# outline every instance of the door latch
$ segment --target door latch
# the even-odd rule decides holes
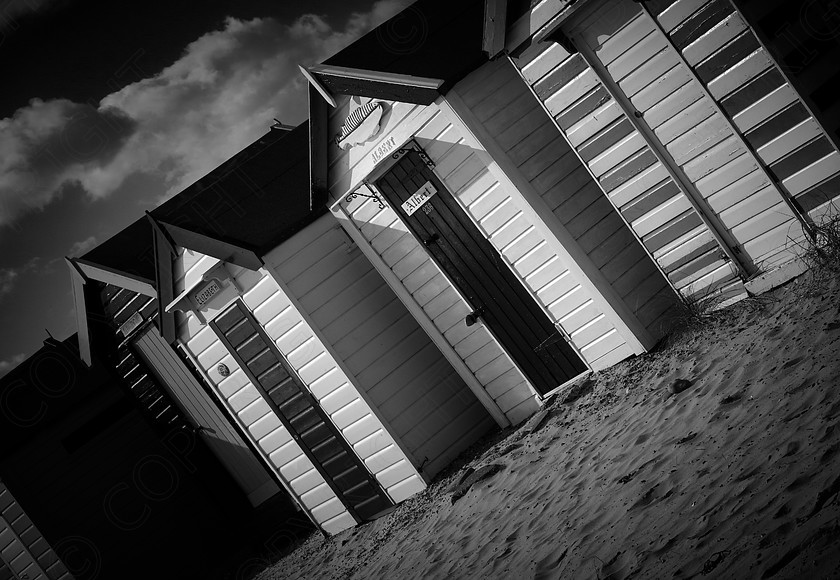
[[[467,327],[474,325],[478,320],[478,319],[484,315],[485,311],[483,307],[479,307],[465,317],[465,323]]]

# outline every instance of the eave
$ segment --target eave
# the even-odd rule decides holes
[[[322,95],[325,90],[331,95],[352,95],[424,105],[430,105],[442,94],[445,81],[441,79],[391,73],[321,64],[305,68],[309,81]],[[318,83],[311,83],[314,78]],[[324,97],[329,102],[330,98]]]

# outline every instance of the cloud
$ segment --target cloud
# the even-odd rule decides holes
[[[80,184],[93,200],[113,195],[130,175],[141,173],[164,179],[166,192],[158,192],[148,201],[157,202],[182,190],[267,131],[275,117],[287,124],[301,123],[306,117],[306,84],[297,69],[297,64],[313,64],[326,58],[410,4],[412,0],[382,0],[374,3],[368,12],[353,14],[340,30],[333,27],[323,16],[308,14],[287,25],[266,17],[247,20],[227,18],[221,30],[210,32],[189,44],[176,62],[152,76],[126,86],[90,106],[59,99],[48,101],[34,99],[10,118],[0,120],[0,226],[8,224],[27,211],[43,208],[59,196],[68,183]]]
[[[73,182],[87,186],[90,175],[110,164],[134,130],[136,124],[123,112],[113,108],[74,103],[65,99],[50,100],[32,99],[27,107],[18,110],[12,117],[0,120],[0,224],[8,223],[21,214],[34,209],[41,209],[58,196],[66,184]]]
[[[11,292],[15,285],[15,281],[19,275],[18,271],[14,269],[0,269],[0,298]]]
[[[8,359],[4,360],[0,360],[0,378],[6,374],[26,359],[26,354],[20,353],[12,356]]]
[[[82,255],[97,245],[98,242],[96,236],[90,236],[83,240],[76,242],[68,249],[67,254],[68,257],[77,257]]]
[[[0,268],[0,300],[5,295],[12,292],[22,276],[34,271],[38,274],[48,274],[54,271],[53,267],[58,261],[56,258],[45,263],[43,259],[39,256],[35,256],[19,267],[15,268]],[[78,243],[73,246],[84,244],[89,242],[91,238]],[[91,247],[95,243],[95,239]]]

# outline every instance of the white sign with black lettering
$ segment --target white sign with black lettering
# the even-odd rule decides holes
[[[194,295],[195,304],[200,307],[204,305],[216,294],[221,291],[221,287],[215,279],[211,279],[203,288]]]
[[[429,181],[426,181],[409,199],[402,203],[402,208],[409,217],[426,203],[431,197],[437,193],[435,186]]]

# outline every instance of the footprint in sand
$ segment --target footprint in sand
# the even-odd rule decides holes
[[[632,576],[635,572],[637,567],[638,561],[636,554],[631,552],[622,551],[615,554],[611,560],[601,565],[598,575],[602,580],[623,580]]]
[[[535,569],[534,580],[554,580],[559,577],[563,562],[568,552],[568,548],[558,555],[551,555],[539,561]]]

